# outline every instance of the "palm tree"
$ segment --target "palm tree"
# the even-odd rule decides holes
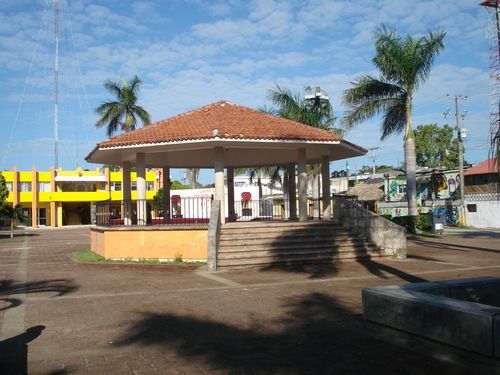
[[[378,114],[383,114],[381,126],[382,133],[381,141],[391,134],[404,132],[405,167],[406,167],[408,212],[410,218],[410,231],[415,231],[414,219],[417,215],[416,198],[416,160],[415,143],[412,125],[412,100],[414,92],[426,81],[436,57],[444,48],[443,41],[446,33],[441,30],[430,31],[427,35],[417,38],[411,36],[401,37],[395,30],[382,25],[375,30],[375,45],[376,55],[372,60],[375,66],[381,71],[379,78],[368,75],[363,75],[355,79],[351,88],[344,91],[343,102],[349,109],[342,121],[347,129]]]
[[[96,112],[100,117],[96,125],[97,128],[107,127],[107,133],[108,137],[112,136],[116,131],[121,130],[127,132],[135,129],[137,124],[137,118],[140,119],[143,125],[147,125],[151,122],[149,114],[141,106],[137,105],[138,95],[141,84],[140,79],[136,75],[128,82],[122,77],[121,83],[108,80],[104,84],[105,89],[116,97],[116,101],[105,102],[96,108]]]
[[[268,96],[272,103],[277,108],[265,108],[266,111],[272,114],[311,126],[335,132],[339,130],[333,127],[336,119],[333,114],[333,109],[328,96],[321,91],[320,87],[312,88],[308,86],[304,88],[305,94],[303,98],[299,93],[293,93],[290,89],[276,85],[275,89],[271,89]]]
[[[28,223],[28,217],[23,214],[21,204],[17,204],[13,207],[5,203],[0,209],[0,213],[6,216],[10,221],[10,237],[13,238],[13,233],[15,226],[19,223]]]
[[[294,93],[289,89],[277,85],[275,88],[269,91],[269,98],[276,109],[265,108],[269,113],[308,125],[326,130],[339,134],[343,133],[342,129],[335,128],[334,125],[336,119],[333,113],[333,108],[327,95],[321,91],[321,87],[312,88],[308,86],[304,89],[306,95],[302,96],[298,93]],[[312,188],[315,216],[319,216],[319,165],[308,165],[308,173],[312,184]],[[284,191],[285,202],[288,194],[287,188],[288,184],[288,177],[285,172],[282,184]]]

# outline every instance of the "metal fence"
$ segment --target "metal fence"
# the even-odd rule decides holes
[[[159,207],[153,204],[153,201],[140,200],[132,201],[104,201],[96,203],[95,212],[95,224],[99,226],[139,226],[162,225],[208,225],[211,209],[212,199],[208,197],[185,197],[173,196],[170,202],[170,212],[164,214],[163,207]],[[289,211],[290,207],[283,202],[269,199],[262,200],[234,201],[234,217],[230,218],[237,221],[245,221],[260,220],[264,221],[277,220],[288,220],[291,216]],[[323,211],[321,198],[317,199],[308,198],[307,208],[309,219],[316,220],[321,219]],[[335,194],[333,198],[340,197],[357,204],[357,196]],[[298,217],[298,211],[295,216]],[[298,208],[298,201],[296,207]]]
[[[280,204],[276,204],[271,200],[262,199],[262,200],[235,201],[234,206],[236,220],[244,221],[257,220],[282,220],[287,219],[284,206]]]
[[[211,198],[186,197],[182,197],[184,198],[171,200],[170,205],[170,212],[164,213],[163,208],[155,206],[152,201],[143,200],[116,202],[118,201],[104,201],[96,203],[96,217],[95,224],[99,226],[140,226],[163,225],[208,225],[210,216],[211,202]]]

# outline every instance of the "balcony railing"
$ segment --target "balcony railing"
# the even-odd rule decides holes
[[[171,212],[163,213],[163,207],[158,207],[153,204],[153,201],[142,200],[117,202],[111,201],[104,201],[96,203],[96,225],[101,226],[140,226],[163,225],[208,225],[210,216],[211,202],[210,198],[185,197],[179,200],[175,199],[170,202]]]

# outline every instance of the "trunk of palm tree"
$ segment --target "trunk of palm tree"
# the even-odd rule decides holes
[[[418,214],[417,212],[416,197],[416,152],[414,136],[412,128],[412,121],[411,96],[408,96],[406,106],[406,133],[404,145],[406,177],[407,181],[407,191],[406,191],[408,206],[409,227],[408,229],[410,233],[415,233],[415,219]]]
[[[320,182],[320,177],[319,173],[316,173],[313,177],[312,189],[313,207],[313,218],[315,219],[319,219],[320,217],[320,188],[319,190]]]
[[[263,191],[262,187],[262,183],[260,175],[259,175],[257,179],[258,189],[258,196],[259,202],[262,201]]]
[[[290,205],[289,198],[290,200],[289,193],[289,177],[287,172],[286,169],[284,169],[282,186],[282,190],[284,207],[284,217],[289,219],[290,215]]]

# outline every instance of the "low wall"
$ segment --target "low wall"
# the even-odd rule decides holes
[[[485,201],[469,199],[465,201],[466,205],[466,225],[471,227],[482,228],[500,228],[500,215],[498,214],[500,211],[500,200],[489,200]]]
[[[482,278],[419,283],[403,285],[366,288],[362,290],[363,312],[365,319],[479,353],[500,358],[500,313],[498,293],[500,289],[500,278],[487,277]]]
[[[185,227],[164,228],[146,227],[120,227],[114,228],[92,227],[90,231],[91,235],[91,250],[108,259],[122,259],[126,258],[139,259],[174,259],[180,257],[184,260],[207,260],[207,228]]]
[[[333,206],[334,218],[353,231],[358,233],[370,240],[383,250],[386,254],[391,255],[397,259],[405,259],[407,255],[406,238],[406,229],[372,212],[367,210],[348,200],[342,197],[334,197],[333,202]]]

